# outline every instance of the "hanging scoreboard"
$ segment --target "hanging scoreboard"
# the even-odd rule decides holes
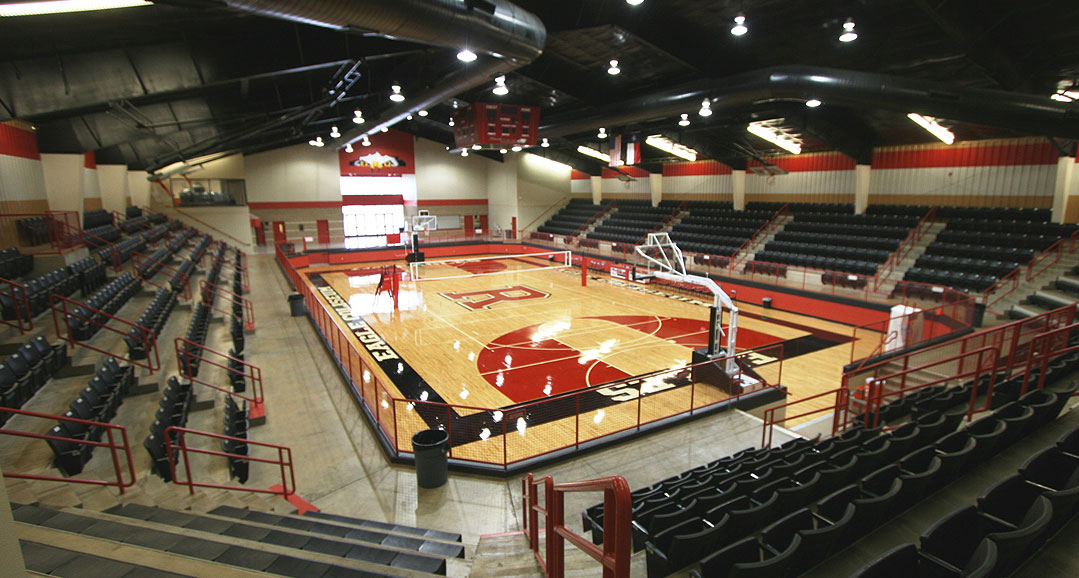
[[[457,148],[467,148],[477,144],[486,147],[535,146],[537,141],[540,111],[539,107],[477,102],[453,115],[455,144]]]

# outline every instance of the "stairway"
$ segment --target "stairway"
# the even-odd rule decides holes
[[[472,564],[470,578],[543,578],[544,574],[533,553],[524,534],[520,532],[482,537],[478,545]],[[600,563],[567,542],[565,548],[564,562],[565,576],[572,578],[590,578],[602,575]],[[645,578],[647,574],[644,550],[635,553],[631,559],[631,578]],[[688,576],[688,571],[672,574],[672,578],[682,578]],[[540,532],[541,555],[544,555],[543,531]]]
[[[768,234],[762,239],[757,241],[754,247],[748,249],[743,253],[736,254],[733,259],[736,262],[742,262],[742,272],[751,260],[752,262],[759,249],[763,248],[766,244],[774,239],[777,233],[784,230],[785,226],[795,218],[790,214],[783,214],[778,219],[778,225]]]
[[[933,222],[922,236],[913,246],[909,252],[902,258],[898,264],[888,275],[887,279],[883,281],[877,291],[881,293],[890,294],[898,282],[903,279],[906,273],[926,251],[929,245],[936,240],[937,236],[946,226],[947,222]]]
[[[99,512],[78,508],[19,504],[12,502],[13,515],[28,571],[59,576],[258,576],[264,573],[287,576],[345,576],[356,577],[387,576],[414,578],[446,575],[450,561],[465,558],[461,535],[323,514],[308,515],[274,514],[229,506],[218,506],[203,514],[128,503]],[[460,568],[451,575],[464,575]]]
[[[1025,269],[1023,279],[1015,291],[992,306],[986,319],[986,325],[1000,323],[1041,314],[1053,308],[1068,304],[1079,300],[1079,296],[1069,293],[1068,278],[1079,283],[1079,254],[1064,253],[1059,261],[1032,281],[1025,280]]]

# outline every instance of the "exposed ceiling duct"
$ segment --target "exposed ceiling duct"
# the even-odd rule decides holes
[[[492,78],[528,64],[541,54],[546,41],[546,29],[538,17],[506,0],[346,0],[320,0],[300,2],[293,0],[225,0],[229,7],[264,16],[459,50],[466,48],[482,57],[474,63],[462,64],[463,71],[446,77],[425,91],[409,94],[407,102],[391,107],[364,125],[345,132],[338,142],[341,147],[400,121],[413,111],[426,109],[488,81]]]
[[[893,110],[904,113],[915,112],[936,117],[1005,128],[1022,132],[1069,138],[1079,138],[1079,109],[1044,97],[1001,91],[970,88],[932,81],[853,71],[803,66],[783,66],[769,68],[725,78],[700,80],[655,93],[607,105],[602,108],[548,117],[548,124],[540,127],[539,134],[550,138],[589,132],[600,126],[618,126],[677,116],[682,113],[697,111],[704,99],[711,100],[711,109],[717,113],[775,101],[818,99],[829,105]]]

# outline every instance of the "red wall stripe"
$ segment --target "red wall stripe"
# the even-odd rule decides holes
[[[0,123],[0,155],[11,156],[35,160],[40,160],[40,154],[36,138],[36,134],[32,131],[20,129],[4,123]]]
[[[96,157],[94,151],[87,151],[84,156],[84,167],[87,169],[97,169]]]
[[[829,152],[827,153],[813,153],[797,155],[787,155],[770,158],[769,162],[789,172],[810,172],[823,171],[854,170],[856,165],[854,159],[838,152]],[[747,168],[764,166],[759,162],[752,159],[747,161]]]
[[[1059,154],[1051,143],[1032,143],[1028,144],[1009,144],[985,146],[961,146],[941,148],[906,150],[887,150],[874,152],[872,164],[873,169],[897,169],[986,166],[1045,165],[1056,164]]]
[[[664,177],[685,176],[694,176],[727,175],[732,174],[732,168],[722,163],[712,160],[704,160],[704,161],[669,163],[663,165],[662,173]]]
[[[649,175],[648,171],[638,167],[632,166],[623,166],[618,168],[630,176],[636,178],[647,178]],[[602,168],[602,178],[617,178],[621,174],[609,168]]]
[[[431,199],[429,200],[418,200],[418,206],[449,206],[472,205],[488,205],[488,199]]]
[[[249,209],[261,209],[265,210],[280,209],[324,208],[340,208],[343,203],[339,201],[316,201],[312,202],[248,202]]]
[[[571,172],[571,180],[586,180],[590,179],[590,175],[588,173],[574,169]]]

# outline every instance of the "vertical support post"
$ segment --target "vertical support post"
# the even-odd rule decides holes
[[[587,286],[587,274],[588,276],[587,259],[584,257],[582,257],[581,262],[581,286],[583,287]]]
[[[554,491],[552,478],[548,476],[545,480],[546,508],[547,514],[546,518],[547,554],[547,575],[552,578],[564,578],[564,537],[557,531],[564,526],[564,514],[563,493]],[[611,511],[615,510],[612,506]]]

